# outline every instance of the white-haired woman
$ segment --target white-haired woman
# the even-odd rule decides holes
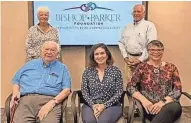
[[[28,61],[32,59],[35,59],[40,57],[40,51],[42,44],[46,41],[54,41],[58,43],[59,43],[59,40],[58,33],[57,29],[53,27],[48,23],[49,17],[49,8],[47,7],[39,7],[37,10],[37,14],[39,22],[37,25],[31,26],[28,32],[26,43],[26,61]]]

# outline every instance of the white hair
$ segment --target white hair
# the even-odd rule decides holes
[[[45,12],[49,13],[49,8],[45,6],[41,6],[37,8],[37,14],[39,14],[41,12]]]
[[[53,43],[56,44],[57,50],[59,53],[60,51],[60,46],[57,42],[53,41],[46,41],[42,46],[42,51],[44,47],[44,46],[49,43]]]
[[[141,6],[144,13],[146,10],[146,9],[144,5],[142,4],[137,4],[133,7],[135,8],[137,6]]]

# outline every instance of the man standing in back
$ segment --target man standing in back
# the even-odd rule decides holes
[[[132,73],[133,71],[139,63],[144,61],[147,60],[148,56],[147,49],[146,51],[146,47],[148,43],[149,42],[157,39],[157,31],[154,24],[151,22],[144,19],[145,15],[145,6],[141,4],[138,4],[134,6],[132,15],[133,15],[134,22],[126,25],[122,32],[120,41],[119,42],[119,48],[126,64],[125,65],[125,72],[127,81],[129,82],[132,76]]]

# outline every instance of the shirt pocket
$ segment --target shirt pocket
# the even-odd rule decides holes
[[[47,84],[51,87],[56,87],[60,85],[61,85],[61,81],[59,81],[58,76],[59,75],[53,74],[49,74],[47,80],[44,82]]]

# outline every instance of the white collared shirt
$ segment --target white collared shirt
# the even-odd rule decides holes
[[[148,54],[146,49],[147,43],[153,40],[157,40],[157,31],[154,24],[151,22],[143,19],[138,22],[139,23],[134,23],[126,25],[122,32],[120,41],[119,42],[119,47],[122,54],[124,58],[129,57],[129,53],[132,54],[137,54],[142,53],[142,54],[139,58],[140,61],[143,61],[147,59],[148,58]]]

